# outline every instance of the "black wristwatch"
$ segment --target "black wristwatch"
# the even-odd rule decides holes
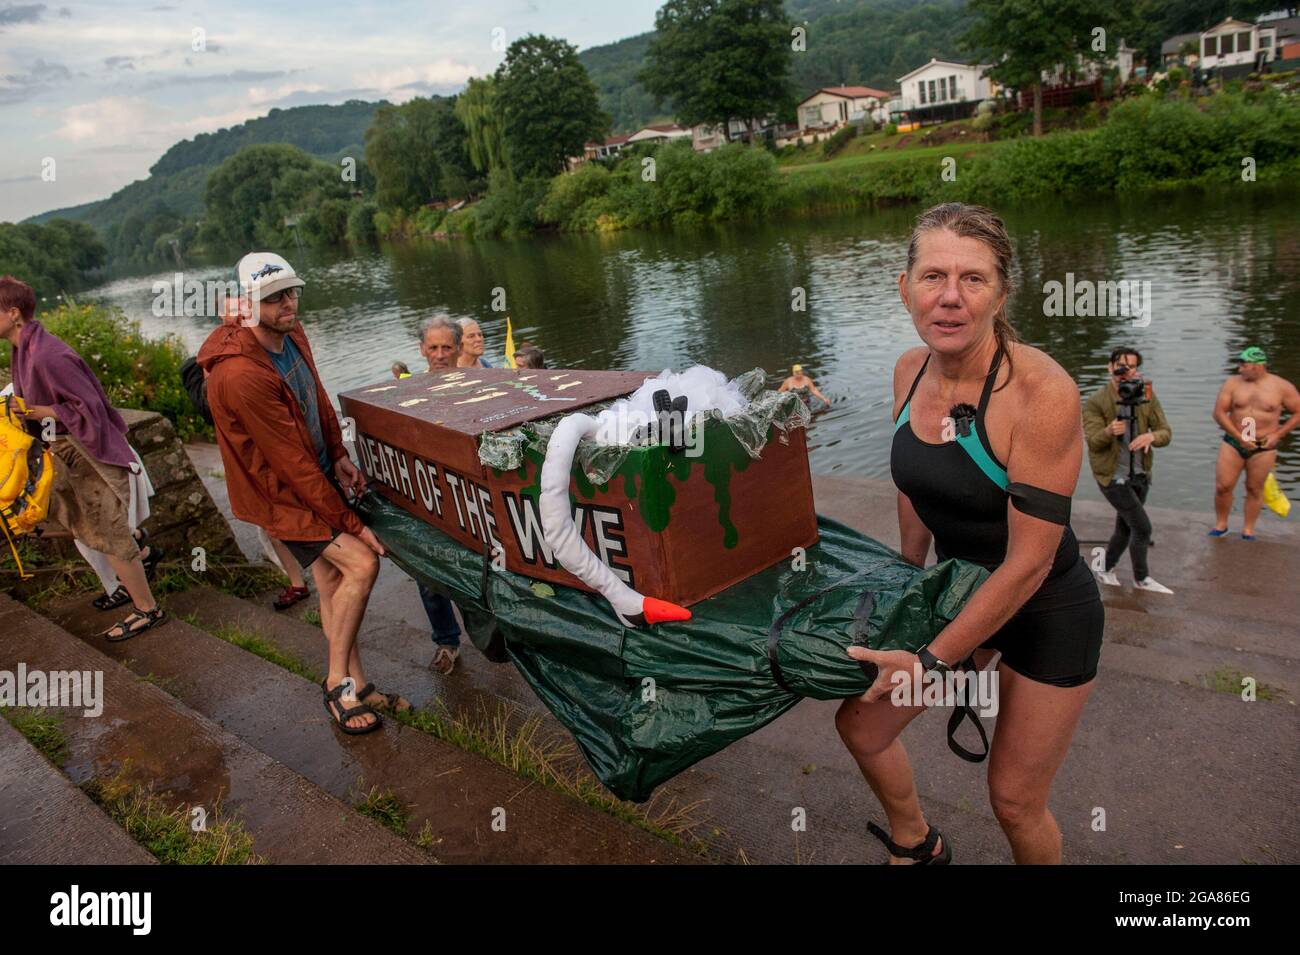
[[[932,654],[929,650],[927,645],[920,648],[915,652],[926,672],[937,672],[941,674],[952,673],[952,667]]]

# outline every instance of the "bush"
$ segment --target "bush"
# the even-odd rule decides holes
[[[485,235],[518,235],[533,231],[540,223],[537,210],[547,195],[550,179],[531,177],[518,180],[502,168],[491,173],[488,195],[475,206],[473,233]]]
[[[301,228],[310,242],[321,245],[336,246],[342,244],[346,236],[351,203],[344,199],[335,197],[326,199],[304,217]]]
[[[377,217],[378,209],[374,202],[366,202],[353,203],[348,215],[346,231],[348,240],[355,245],[372,244],[377,240],[379,233],[377,226]]]
[[[171,421],[182,441],[194,436],[212,437],[212,430],[191,404],[180,380],[180,367],[187,356],[180,338],[145,339],[141,333],[139,323],[129,321],[118,308],[94,304],[83,305],[64,303],[56,309],[38,313],[37,317],[50,333],[60,338],[80,355],[99,379],[111,403],[116,407],[156,411]],[[5,348],[0,353],[0,366],[9,368],[12,349]]]
[[[438,231],[447,214],[445,210],[437,209],[427,206],[420,206],[410,218],[408,224],[409,233],[415,235],[429,235]]]
[[[884,135],[888,137],[896,135],[898,132],[898,127],[896,123],[890,122],[884,126]]]
[[[858,127],[854,125],[848,125],[835,132],[822,146],[823,157],[830,159],[840,152],[858,133]]]
[[[540,221],[571,231],[588,231],[594,228],[597,219],[603,210],[603,201],[610,188],[611,174],[607,168],[588,162],[571,174],[562,174],[552,179],[545,197],[536,211]]]

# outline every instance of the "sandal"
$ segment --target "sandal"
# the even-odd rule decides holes
[[[112,610],[131,602],[131,597],[124,586],[120,585],[112,594],[103,594],[93,600],[92,605],[97,609],[103,611]]]
[[[930,826],[924,841],[916,846],[908,848],[892,842],[887,833],[873,822],[868,822],[868,832],[880,840],[886,847],[892,857],[913,859],[917,865],[933,864],[938,865],[947,865],[951,863],[952,855],[950,843],[937,828]],[[943,851],[937,856],[933,854],[940,838],[943,838]]]
[[[378,692],[373,683],[367,683],[362,689],[357,692],[357,699],[364,703],[372,694],[379,696],[379,702],[366,704],[375,709],[393,712],[403,712],[411,709],[411,703],[397,693],[387,694]]]
[[[272,603],[273,610],[282,611],[287,609],[309,596],[311,591],[305,586],[300,587],[294,586],[284,588]]]
[[[164,557],[164,551],[155,545],[149,545],[149,553],[146,557],[142,558],[142,562],[146,575],[147,581],[153,581],[156,576],[157,567]]]
[[[372,707],[363,703],[349,708],[344,708],[340,698],[349,684],[341,681],[332,691],[327,688],[327,681],[323,680],[320,686],[324,692],[324,704],[332,719],[336,722],[338,729],[349,735],[361,735],[379,729],[382,724],[382,718]],[[372,715],[375,721],[360,727],[349,727],[346,722],[353,717]]]
[[[166,613],[162,608],[156,606],[153,610],[143,611],[133,607],[133,611],[126,618],[101,634],[110,642],[120,642],[138,635],[165,621]]]

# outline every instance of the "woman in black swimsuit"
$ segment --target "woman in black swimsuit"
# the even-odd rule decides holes
[[[922,567],[933,539],[938,559],[961,558],[984,565],[992,573],[954,621],[917,654],[852,648],[851,655],[879,666],[879,677],[864,697],[845,701],[837,715],[837,728],[889,818],[890,834],[869,826],[890,850],[891,862],[947,862],[952,856],[945,839],[923,819],[900,731],[925,708],[895,705],[890,697],[893,673],[954,668],[971,656],[983,667],[998,650],[998,717],[987,770],[991,805],[1019,863],[1059,863],[1062,836],[1046,804],[1052,781],[1066,753],[1098,668],[1104,616],[1098,590],[1069,527],[1069,500],[1079,476],[1083,448],[1079,393],[1070,376],[1045,353],[1019,342],[1004,313],[1010,286],[1011,245],[1001,220],[987,209],[950,202],[922,214],[909,243],[907,269],[899,278],[900,295],[925,346],[908,350],[896,364],[891,470],[896,485],[903,556]]]

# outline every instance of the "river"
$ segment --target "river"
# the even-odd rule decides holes
[[[915,207],[676,231],[641,231],[579,236],[544,235],[517,240],[416,240],[349,256],[282,249],[308,283],[300,313],[330,393],[387,378],[395,359],[420,369],[415,330],[437,310],[478,319],[498,360],[509,313],[516,343],[527,340],[544,348],[550,367],[662,370],[703,362],[733,375],[760,365],[775,384],[799,361],[834,403],[810,428],[811,465],[815,472],[888,478],[891,368],[900,352],[919,342],[895,287]],[[1108,352],[1121,343],[1138,348],[1174,431],[1172,445],[1157,451],[1152,504],[1205,511],[1212,508],[1214,463],[1221,437],[1211,417],[1215,396],[1245,345],[1265,347],[1272,371],[1300,382],[1300,194],[1243,188],[1213,196],[1186,194],[1003,210],[1016,249],[1018,289],[1010,313],[1022,339],[1047,350],[1075,378],[1085,396],[1105,381]],[[1045,315],[1045,282],[1067,283],[1067,272],[1075,281],[1137,282],[1150,291],[1150,315],[1075,317]],[[173,279],[171,271],[114,280],[89,294],[120,306],[152,336],[175,332],[194,352],[213,325],[210,319],[157,317],[152,312],[154,281]],[[1288,495],[1300,502],[1300,436],[1284,443],[1276,473]],[[229,278],[232,269],[198,268],[185,271],[186,279]],[[1077,496],[1101,499],[1085,463]],[[797,289],[805,290],[806,310],[792,309]]]

